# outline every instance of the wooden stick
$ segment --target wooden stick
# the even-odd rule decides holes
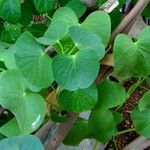
[[[111,38],[110,37],[110,42],[108,43],[112,43],[117,35],[125,30],[125,28],[130,24],[131,26],[131,22],[133,24],[136,19],[142,12],[149,2],[150,0],[138,0],[138,1],[131,11],[129,12],[118,26],[113,32]]]
[[[57,130],[53,137],[52,137],[48,143],[45,148],[47,150],[56,150],[61,143],[62,141],[65,137],[68,132],[71,128],[74,123],[77,119],[79,114],[75,113],[68,113],[68,120],[65,122],[61,124],[60,125]]]

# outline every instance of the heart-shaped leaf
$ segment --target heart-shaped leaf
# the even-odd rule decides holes
[[[39,38],[38,41],[43,44],[46,45],[53,45],[57,43],[59,43],[60,40],[66,35],[67,31],[67,26],[64,22],[60,21],[54,21],[56,22],[52,22],[47,30],[44,35],[44,37]]]
[[[125,35],[122,34],[118,35],[115,41],[114,46],[114,60],[115,72],[118,76],[127,78],[130,77],[146,76],[150,74],[150,60],[149,62],[150,54],[150,42],[149,44],[150,38],[150,27],[146,27],[141,33],[139,36],[138,41],[134,43],[130,38]]]
[[[111,139],[114,134],[115,136],[116,130],[115,123],[113,115],[111,111],[103,109],[94,109],[96,110],[92,110],[89,120],[89,129],[90,135],[93,139],[94,138],[103,143],[104,142],[105,142]]]
[[[56,56],[53,60],[52,64],[54,77],[57,83],[65,89],[73,91],[79,89],[83,89],[88,87],[93,83],[95,79],[98,74],[99,68],[99,63],[97,55],[95,51],[90,49],[83,49],[85,50],[81,50],[74,55],[66,55],[64,54]]]
[[[18,0],[0,0],[0,17],[7,21],[12,23],[16,23],[19,19],[21,16],[20,1]]]
[[[149,91],[147,92],[146,92],[140,100],[138,105],[141,112],[142,111],[146,109],[149,109],[150,111],[150,91]]]
[[[98,86],[98,93],[99,95],[97,107],[105,108],[107,109],[115,107],[124,103],[126,99],[126,93],[124,88],[119,84],[111,81],[107,79],[103,80]]]
[[[133,122],[135,126],[136,132],[143,136],[146,136],[144,137],[150,138],[150,109],[146,109],[142,111],[141,111],[137,108],[135,108],[132,112],[131,117]]]
[[[44,148],[40,140],[36,137],[32,135],[25,135],[27,136],[23,136],[13,137],[7,138],[1,141],[0,142],[0,149],[7,150],[44,150]]]
[[[105,49],[102,43],[101,44],[101,40],[100,37],[96,34],[88,31],[79,27],[75,26],[73,27],[71,27],[70,30],[70,35],[72,39],[75,44],[76,47],[80,49],[86,49],[88,48],[93,49],[95,50],[97,54],[99,59],[100,59],[104,56],[105,50]]]
[[[26,88],[26,84],[25,80],[21,74],[21,73],[16,70],[12,70],[5,73],[0,79],[0,104],[5,108],[10,110],[15,116],[18,122],[20,128],[21,134],[27,134],[32,132],[36,130],[41,124],[42,123],[45,116],[46,111],[46,107],[44,99],[39,95],[37,94],[31,93],[27,93],[25,92]]]
[[[59,93],[59,97],[58,101],[61,107],[65,110],[72,112],[81,112],[86,111],[92,109],[95,105],[98,99],[98,95],[96,87],[93,85],[85,89],[79,89],[76,91],[70,91],[64,90]]]
[[[52,61],[50,57],[46,54],[43,52],[43,48],[42,47],[30,33],[26,32],[22,34],[12,48],[15,54],[16,63],[17,67],[21,72],[28,82],[28,87],[33,91],[39,91],[43,88],[49,87],[52,84],[53,80],[52,65]]]
[[[111,23],[109,15],[106,12],[102,11],[96,11],[92,13],[91,13],[85,20],[81,25],[81,27],[95,33],[99,35],[102,41],[102,42],[105,46],[106,47],[108,43],[110,37],[111,31]]]
[[[88,133],[88,126],[87,121],[81,118],[78,118],[78,119],[74,124],[71,129],[68,133],[63,141],[64,144],[66,145],[70,145],[74,146],[78,145],[81,141],[87,137]]]
[[[33,1],[38,12],[43,13],[48,13],[54,9],[56,2],[56,0],[33,0]]]
[[[73,26],[78,25],[78,19],[76,15],[73,10],[68,7],[61,7],[63,8],[59,8],[55,13],[52,19],[54,22],[57,21],[61,21],[65,23],[66,23],[66,24],[68,27],[69,30],[69,27]]]

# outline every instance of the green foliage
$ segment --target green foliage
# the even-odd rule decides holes
[[[20,19],[21,15],[20,3],[19,0],[0,0],[0,17],[5,20],[12,23],[15,23]]]
[[[85,19],[85,20],[81,25],[81,27],[95,33],[100,36],[101,39],[103,44],[104,44],[106,48],[107,45],[110,37],[111,29],[111,23],[109,15],[103,11],[97,11],[92,13]]]
[[[36,150],[44,150],[44,148],[42,144],[38,138],[34,136],[30,135],[25,135],[27,136],[19,136],[7,138],[1,141],[0,142],[0,149],[7,150],[14,150],[18,149],[19,150],[25,150],[29,149]]]
[[[76,26],[70,28],[70,35],[75,45],[78,49],[89,49],[87,48],[91,49],[95,50],[95,51],[97,54],[99,59],[101,59],[104,55],[104,49],[105,49],[101,41],[101,38],[96,34],[88,31],[79,27],[74,27]]]
[[[99,107],[108,109],[111,108],[115,107],[119,105],[120,105],[125,102],[126,98],[126,93],[124,88],[120,85],[117,83],[111,81],[107,79],[105,80],[103,80],[98,86],[98,93],[100,93],[99,97],[99,101],[97,105]]]
[[[88,133],[88,126],[87,121],[82,118],[78,118],[78,119],[73,126],[69,132],[66,136],[66,137],[63,142],[65,145],[70,145],[70,144],[74,146],[78,145],[81,141],[87,137]]]
[[[42,37],[38,39],[37,40],[44,45],[53,45],[57,43],[59,44],[59,42],[62,38],[63,39],[67,32],[67,27],[66,23],[65,23],[61,21],[53,21],[50,25],[46,32],[45,31],[44,37]],[[61,23],[61,28],[60,26]]]
[[[33,0],[36,8],[38,12],[43,13],[48,13],[53,10],[55,6],[56,0],[41,0],[43,1],[39,0]]]
[[[99,63],[98,58],[96,52],[91,49],[81,49],[80,51],[73,55],[60,54],[54,58],[52,63],[54,78],[57,83],[64,88],[71,91],[74,91],[80,88],[83,89],[88,87],[93,83],[95,79],[98,74],[99,68]]]
[[[150,27],[146,27],[140,34],[137,41],[135,42],[132,41],[128,36],[121,34],[117,36],[114,45],[114,56],[115,72],[118,76],[127,78],[128,77],[136,77],[145,76],[149,75],[150,71],[150,63],[149,59],[150,55],[150,44],[149,42],[150,38],[149,33],[150,35]]]
[[[0,104],[5,108],[10,110],[15,116],[20,128],[20,134],[26,134],[30,133],[34,131],[39,127],[43,120],[45,115],[46,106],[44,100],[40,95],[32,93],[28,93],[26,92],[27,86],[25,80],[19,71],[15,70],[13,70],[6,72],[0,79]],[[11,136],[13,135],[8,135]]]
[[[58,1],[54,0],[26,0],[22,1],[16,0],[0,0],[0,93],[0,104],[4,109],[8,109],[11,115],[10,118],[1,123],[0,132],[1,138],[8,137],[13,137],[0,141],[0,149],[4,148],[9,149],[17,148],[21,144],[21,149],[43,149],[43,146],[32,136],[19,136],[34,133],[50,116],[53,121],[60,122],[66,121],[68,116],[66,111],[79,113],[85,111],[89,111],[89,118],[86,120],[79,117],[65,138],[63,142],[68,145],[78,145],[84,139],[89,138],[93,138],[101,142],[105,143],[118,134],[117,127],[119,123],[123,120],[122,116],[116,111],[120,106],[124,104],[127,98],[125,90],[119,83],[113,82],[108,79],[102,80],[100,84],[96,86],[94,82],[100,72],[103,77],[103,72],[100,66],[100,61],[104,58],[106,51],[113,47],[114,65],[114,75],[124,78],[137,77],[147,77],[150,73],[150,63],[149,59],[150,55],[150,27],[146,27],[140,34],[137,41],[132,41],[128,36],[121,34],[116,37],[115,42],[108,45],[111,32],[121,20],[121,16],[119,9],[125,1],[123,0],[120,1],[120,5],[108,15],[107,13],[101,10],[95,11],[89,14],[85,7],[80,0],[59,0],[60,9],[58,6]],[[137,107],[132,112],[131,116],[137,132],[143,136],[150,137],[150,92],[148,91],[141,99]],[[49,98],[48,93],[50,90],[55,95]],[[101,6],[106,0],[101,0],[98,5]],[[50,106],[50,112],[46,105]],[[149,12],[146,7],[145,12]]]
[[[12,49],[14,52],[15,57],[16,61],[16,65],[28,82],[28,87],[33,91],[39,91],[43,88],[45,88],[51,85],[53,81],[52,66],[52,61],[43,50],[42,46],[41,46],[31,34],[27,32],[26,32],[22,34],[17,41],[13,46]]]
[[[140,100],[139,105],[138,103],[138,107],[135,108],[132,112],[131,116],[136,130],[138,134],[139,132],[139,134],[149,138],[150,136],[150,106],[149,108],[150,104],[150,91],[149,91],[147,92],[146,92]]]
[[[81,112],[86,111],[92,109],[95,105],[98,99],[98,95],[96,87],[93,85],[85,89],[80,89],[76,91],[70,91],[64,90],[59,93],[59,97],[58,100],[60,106],[65,110],[72,112]]]
[[[99,86],[98,84],[98,97],[99,97],[98,101],[96,105],[92,110],[91,112],[88,120],[82,120],[79,118],[67,135],[64,141],[65,144],[70,145],[77,145],[80,143],[79,139],[93,138],[101,142],[105,142],[109,140],[114,136],[117,134],[117,126],[122,120],[122,119],[121,115],[117,112],[116,112],[109,110],[110,108],[123,104],[126,97],[124,89],[118,84],[116,83],[114,83],[108,80],[104,80]],[[113,107],[110,103],[110,107],[108,104],[109,104],[111,100],[116,100],[119,96],[120,100],[115,102],[116,101],[112,101],[115,103]],[[84,133],[79,131],[83,129],[82,125],[85,124],[84,127],[86,127],[82,130],[86,130]],[[112,94],[108,94],[110,93],[109,89],[110,89],[113,88]],[[70,139],[72,137],[73,137],[76,136],[72,142]],[[107,89],[105,88],[108,87],[108,93],[106,94]],[[70,100],[68,97],[68,101]],[[80,103],[79,107],[81,105]]]

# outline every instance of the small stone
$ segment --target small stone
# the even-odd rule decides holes
[[[127,120],[124,122],[128,125],[130,125],[130,121],[128,120]]]

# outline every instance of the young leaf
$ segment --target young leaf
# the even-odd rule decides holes
[[[92,110],[89,120],[89,128],[90,136],[103,143],[104,142],[106,142],[111,139],[114,134],[115,136],[116,131],[114,118],[112,113],[111,112],[111,111],[103,109],[95,109],[93,110]]]
[[[13,70],[6,72],[0,79],[0,104],[5,108],[10,110],[15,116],[18,122],[20,128],[21,134],[28,134],[36,130],[41,124],[42,123],[45,116],[46,111],[46,107],[44,99],[39,95],[37,94],[31,93],[33,94],[29,94],[25,92],[26,88],[26,84],[25,80],[19,71],[15,70]]]
[[[85,89],[79,89],[76,91],[70,91],[64,90],[59,93],[59,96],[58,101],[60,106],[65,110],[72,112],[80,112],[87,111],[93,108],[95,105],[98,99],[98,95],[96,87],[93,85],[91,85],[91,86]]]
[[[15,149],[22,150],[44,150],[44,148],[40,140],[36,137],[32,135],[23,135],[25,136],[12,137],[4,139],[0,141],[0,149],[7,150],[17,150]]]
[[[70,30],[70,35],[72,39],[75,44],[76,47],[80,49],[89,49],[87,48],[93,49],[95,50],[97,54],[99,59],[100,59],[104,56],[105,50],[105,49],[102,43],[101,44],[101,40],[100,37],[96,34],[88,31],[79,27],[75,26],[73,27],[71,27]]]
[[[137,42],[133,43],[131,39],[125,35],[122,34],[118,35],[115,41],[114,46],[114,60],[115,72],[118,76],[127,78],[130,77],[134,77],[145,76],[149,75],[150,71],[150,63],[149,59],[150,55],[150,42],[149,44],[150,38],[150,27],[146,27],[140,34]]]
[[[60,21],[65,22],[68,27],[69,30],[69,27],[73,26],[78,25],[78,19],[76,15],[73,10],[67,7],[61,7],[63,8],[59,8],[55,13],[52,19],[54,21]]]
[[[140,100],[138,106],[139,106],[139,110],[142,111],[146,109],[149,109],[150,111],[150,91],[149,91],[147,92],[146,92]]]
[[[86,10],[86,6],[83,4],[82,4],[81,0],[71,0],[65,5],[70,8],[75,12],[78,17],[79,18],[84,14]]]
[[[111,32],[111,23],[109,15],[103,11],[96,11],[92,13],[91,13],[85,20],[81,25],[81,27],[95,33],[99,35],[105,47],[107,46],[110,36]]]
[[[88,126],[87,121],[81,118],[78,118],[78,119],[74,124],[71,129],[67,134],[64,140],[63,141],[64,144],[66,145],[70,145],[75,146],[79,144],[80,144],[80,142],[88,136]]]
[[[21,72],[28,82],[28,87],[33,91],[39,91],[43,88],[45,88],[51,85],[53,81],[52,65],[52,61],[50,57],[48,57],[48,55],[43,52],[43,48],[42,47],[30,33],[26,32],[22,34],[12,48],[15,54],[16,63],[17,67]]]
[[[20,1],[18,0],[0,0],[0,17],[7,21],[12,23],[16,23],[20,18],[21,16]]]
[[[60,40],[66,35],[67,31],[67,26],[64,22],[60,21],[57,21],[53,22],[52,20],[52,22],[47,30],[44,35],[44,37],[39,38],[38,41],[43,44],[46,45],[53,45],[57,43],[59,43]]]
[[[136,132],[145,137],[150,138],[150,109],[146,109],[142,111],[141,111],[137,108],[135,108],[132,112],[131,117],[136,129]]]
[[[117,83],[111,81],[107,79],[103,80],[98,86],[98,95],[99,93],[98,103],[96,107],[106,108],[107,109],[115,107],[124,103],[126,99],[126,94],[125,90],[122,86]]]
[[[56,2],[56,0],[33,0],[36,8],[38,12],[43,13],[48,13],[54,9]]]
[[[90,49],[83,49],[85,50],[81,50],[74,55],[66,55],[64,54],[56,56],[53,60],[52,64],[54,77],[57,83],[65,89],[72,91],[74,91],[78,89],[83,89],[89,87],[94,81],[98,73],[99,69],[99,63],[98,58],[96,52]]]

